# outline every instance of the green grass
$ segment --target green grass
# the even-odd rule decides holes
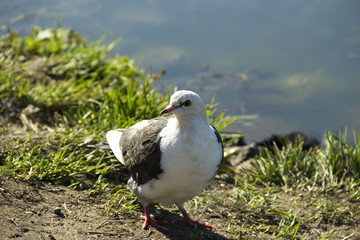
[[[360,135],[354,135],[354,141],[357,146],[351,146],[346,143],[347,133],[336,136],[329,132],[327,132],[322,147],[313,149],[309,151],[303,151],[301,141],[293,145],[289,144],[286,148],[280,149],[274,146],[274,151],[270,151],[266,148],[266,153],[254,160],[253,167],[253,171],[251,174],[252,181],[258,184],[266,186],[272,185],[283,186],[286,188],[295,186],[300,189],[308,188],[310,191],[315,187],[320,187],[324,190],[333,188],[342,185],[351,186],[360,184],[360,145],[359,143]]]
[[[34,27],[32,31],[32,35],[23,37],[13,32],[8,33],[0,38],[0,66],[5,69],[0,79],[0,95],[1,113],[4,117],[13,116],[7,119],[18,124],[24,110],[31,105],[38,109],[34,114],[36,118],[32,119],[30,114],[24,117],[32,120],[42,129],[46,128],[52,130],[40,132],[45,134],[40,141],[30,141],[30,137],[25,141],[15,140],[13,149],[2,148],[2,152],[7,152],[2,169],[6,168],[13,176],[21,176],[26,179],[34,178],[75,187],[86,188],[90,187],[96,179],[96,184],[103,185],[104,176],[122,168],[118,162],[113,159],[111,153],[88,147],[97,143],[104,138],[106,131],[111,129],[130,126],[141,120],[157,117],[162,108],[166,106],[171,92],[166,96],[159,95],[152,86],[156,76],[151,74],[145,74],[136,67],[136,62],[127,56],[111,55],[111,51],[116,42],[104,45],[101,40],[90,43],[70,29],[59,28],[55,29],[45,29]],[[213,119],[213,123],[220,129],[232,122],[233,118],[223,117],[224,112],[215,118],[216,104],[207,106],[209,116]],[[103,188],[96,185],[94,193]],[[47,149],[53,145],[57,146],[52,149]]]
[[[111,51],[116,42],[105,45],[102,40],[89,43],[77,33],[65,28],[45,29],[34,27],[30,36],[21,36],[11,31],[0,39],[0,68],[4,70],[0,75],[0,99],[1,135],[0,166],[1,174],[23,179],[29,181],[45,181],[81,189],[87,189],[89,195],[96,196],[109,191],[113,194],[106,207],[107,213],[115,215],[124,211],[128,212],[137,211],[141,208],[135,196],[126,188],[127,172],[109,151],[104,151],[91,146],[102,140],[108,130],[121,127],[128,127],[141,120],[157,117],[161,109],[167,104],[171,91],[165,96],[157,93],[153,86],[156,76],[139,70],[135,60],[127,56],[113,55]],[[221,169],[220,174],[228,174],[236,180],[233,189],[227,198],[231,201],[222,196],[198,196],[193,201],[195,209],[203,205],[224,206],[233,214],[224,225],[222,231],[232,234],[239,239],[246,239],[254,235],[265,238],[284,239],[306,239],[309,226],[326,224],[330,226],[354,224],[360,213],[357,207],[360,200],[360,133],[354,132],[355,146],[346,145],[347,132],[337,134],[327,133],[322,146],[303,152],[301,140],[282,148],[265,149],[265,153],[255,158],[250,169],[244,171],[240,174],[233,173],[225,167]],[[225,111],[216,115],[217,104],[213,101],[207,107],[208,115],[218,129],[222,129],[237,119],[227,115]],[[337,233],[331,229],[324,231],[319,229],[318,239],[325,239],[334,237]],[[20,128],[27,119],[29,123],[28,130],[12,135],[13,128]],[[205,232],[195,232],[191,231],[185,234],[190,237],[200,237]],[[37,110],[28,114],[25,110],[31,105]],[[225,160],[231,159],[235,155],[228,155]]]
[[[45,134],[40,142],[27,140],[22,142],[18,139],[14,142],[15,147],[11,149],[2,149],[3,153],[8,151],[4,161],[4,168],[14,175],[20,175],[27,179],[32,178],[85,188],[84,176],[91,179],[98,178],[119,167],[108,154],[96,149],[92,149],[86,146],[94,144],[103,139],[106,131],[115,128],[129,126],[144,118],[151,118],[157,116],[162,106],[166,105],[166,97],[158,95],[152,87],[154,77],[137,70],[134,60],[126,56],[110,56],[110,52],[114,44],[102,45],[101,41],[88,44],[85,39],[68,29],[48,29],[34,28],[31,36],[22,37],[12,32],[0,39],[0,63],[2,68],[7,69],[0,77],[0,92],[1,114],[10,121],[18,124],[21,113],[27,106],[32,105],[39,109],[34,120],[42,127],[45,126],[53,131],[41,131]],[[52,145],[56,145],[54,149],[47,149]],[[29,68],[36,68],[34,73]]]
[[[359,134],[354,134],[355,147],[346,144],[347,131],[336,136],[328,131],[322,145],[309,151],[302,151],[302,141],[294,144],[289,144],[281,150],[275,146],[271,149],[266,149],[265,153],[255,158],[250,169],[246,173],[236,177],[236,187],[234,191],[235,200],[240,203],[246,203],[247,207],[252,209],[262,217],[251,222],[251,227],[244,227],[239,231],[243,236],[247,232],[255,232],[267,234],[273,238],[294,239],[302,239],[298,236],[304,236],[309,231],[308,226],[326,225],[333,226],[352,226],[359,220],[360,212],[357,207],[360,199],[359,159],[360,155]],[[327,232],[319,231],[318,235],[319,239],[338,238],[334,229]]]

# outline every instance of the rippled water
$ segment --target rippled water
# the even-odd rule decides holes
[[[325,130],[329,129],[335,132],[348,126],[350,131],[360,128],[360,13],[360,2],[356,0],[341,1],[337,0],[286,0],[278,1],[256,0],[240,1],[184,0],[180,1],[162,0],[134,1],[103,1],[87,0],[71,1],[67,0],[41,1],[12,0],[0,3],[0,22],[24,34],[29,33],[31,24],[50,28],[57,24],[71,27],[91,40],[95,40],[106,34],[109,41],[122,37],[122,40],[114,51],[142,60],[141,66],[148,71],[157,72],[165,69],[168,73],[156,83],[159,91],[167,91],[169,86],[196,90],[208,103],[215,94],[215,100],[220,103],[219,109],[227,109],[229,114],[243,116],[244,120],[232,126],[229,130],[245,131],[248,140],[259,140],[273,133],[286,133],[290,131],[301,131],[321,138]]]

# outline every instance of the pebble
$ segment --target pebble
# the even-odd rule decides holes
[[[62,208],[60,207],[56,207],[54,210],[54,212],[58,217],[65,218],[65,216],[62,212]]]

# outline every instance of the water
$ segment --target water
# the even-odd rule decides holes
[[[233,115],[241,115],[247,119],[231,126],[228,130],[245,132],[248,141],[259,140],[273,133],[286,133],[292,131],[302,131],[320,139],[327,129],[337,132],[347,126],[351,132],[360,129],[360,78],[360,2],[356,0],[341,1],[337,0],[286,0],[278,1],[256,0],[241,1],[185,0],[181,1],[159,0],[137,1],[97,1],[93,0],[71,1],[67,0],[41,1],[12,0],[0,2],[0,24],[8,26],[23,34],[29,34],[31,25],[52,27],[58,24],[72,28],[91,40],[96,40],[105,34],[111,40],[122,38],[115,51],[141,60],[141,66],[148,71],[157,72],[165,69],[168,73],[155,85],[159,90],[166,92],[169,86],[196,90],[208,103],[215,94],[215,100],[220,103],[219,110],[227,109],[227,113]]]

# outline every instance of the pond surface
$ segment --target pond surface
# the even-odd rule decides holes
[[[199,93],[208,103],[215,94],[215,101],[220,103],[219,110],[227,109],[228,114],[242,116],[242,120],[227,130],[246,132],[247,141],[259,140],[273,133],[286,133],[292,131],[301,131],[321,139],[327,129],[337,132],[347,126],[349,131],[360,130],[360,2],[356,0],[281,0],[277,1],[257,0],[240,1],[236,0],[221,1],[207,0],[184,0],[180,1],[162,0],[135,1],[57,0],[50,1],[42,0],[13,0],[0,2],[0,24],[5,25],[23,34],[29,34],[32,25],[51,27],[58,25],[70,27],[90,40],[96,40],[106,34],[108,41],[122,38],[114,52],[141,60],[141,65],[144,69],[155,73],[164,69],[168,72],[156,85],[159,91],[166,92],[168,88],[191,89]]]

